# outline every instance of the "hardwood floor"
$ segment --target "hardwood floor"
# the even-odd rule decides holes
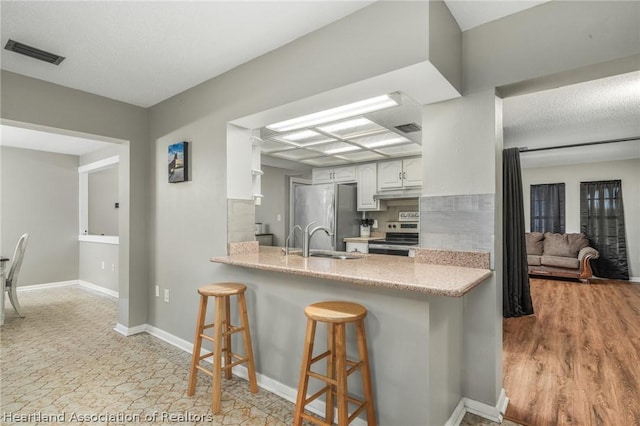
[[[535,314],[527,317],[503,319],[503,357],[504,387],[510,400],[505,418],[529,425],[610,425],[615,426],[640,425],[640,285],[617,281],[595,281],[591,285],[568,281],[531,279],[531,288]]]

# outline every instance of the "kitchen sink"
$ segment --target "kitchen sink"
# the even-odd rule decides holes
[[[364,256],[346,252],[332,251],[312,251],[310,254],[311,257],[320,257],[338,259],[358,259]]]

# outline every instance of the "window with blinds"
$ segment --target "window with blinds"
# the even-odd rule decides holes
[[[565,233],[565,183],[553,183],[551,184],[543,184],[531,185],[530,190],[530,204],[531,208],[530,213],[530,232],[542,232]]]

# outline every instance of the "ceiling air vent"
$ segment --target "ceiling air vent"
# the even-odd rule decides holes
[[[407,133],[421,131],[421,126],[420,126],[416,123],[406,123],[408,124],[399,125],[394,127],[402,132]]]
[[[55,65],[59,65],[65,58],[61,56],[48,52],[35,48],[13,40],[9,39],[8,43],[6,44],[5,49],[21,54],[40,60],[51,63]]]

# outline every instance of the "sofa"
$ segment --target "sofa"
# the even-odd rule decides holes
[[[548,276],[570,278],[575,278],[588,283],[593,275],[589,260],[599,258],[599,251],[589,246],[588,240],[583,233],[549,233],[532,232],[526,234],[526,249],[529,275],[538,276]]]

